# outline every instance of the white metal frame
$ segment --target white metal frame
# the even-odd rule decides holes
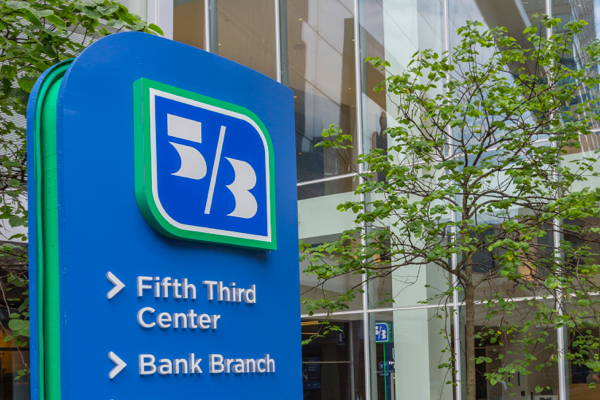
[[[173,16],[174,0],[147,0],[147,22],[152,23],[160,27],[163,31],[165,38],[173,39]]]

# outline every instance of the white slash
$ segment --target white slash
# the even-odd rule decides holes
[[[111,299],[125,287],[125,286],[115,275],[110,272],[107,272],[107,278],[115,287],[112,289],[107,293],[107,297],[109,300]]]
[[[120,359],[115,353],[109,351],[108,355],[109,359],[115,363],[116,365],[109,373],[109,378],[112,379],[117,375],[125,368],[127,364]]]

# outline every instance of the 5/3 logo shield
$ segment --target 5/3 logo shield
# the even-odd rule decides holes
[[[184,239],[214,242],[263,249],[276,249],[275,231],[273,158],[271,142],[267,130],[258,117],[245,108],[146,79],[134,82],[136,163],[136,199],[145,218],[155,229],[168,236]]]

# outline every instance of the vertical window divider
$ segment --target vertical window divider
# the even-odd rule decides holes
[[[280,4],[280,0],[274,0],[275,18],[275,28],[276,50],[276,72],[277,82],[282,83],[282,59],[281,55],[282,51],[281,46],[281,23]]]
[[[565,337],[566,327],[557,328],[556,334],[558,355],[558,372],[559,400],[568,400],[568,395],[566,371],[565,346]],[[552,4],[552,0],[546,0],[545,2],[546,12],[551,19],[553,15]],[[557,313],[560,317],[564,315],[564,303],[561,296],[558,297],[560,302],[557,306]],[[555,229],[553,233],[553,238],[554,246],[558,245],[560,241],[560,233]],[[553,28],[551,27],[546,30],[546,38],[549,40],[553,33]],[[558,180],[559,178],[558,173],[555,169],[552,173],[553,179]],[[555,218],[554,222],[555,226],[561,225],[561,221]],[[554,257],[559,257],[562,255],[558,254]],[[551,142],[551,146],[555,146],[555,144]]]
[[[455,357],[455,379],[456,383],[455,390],[455,399],[462,400],[462,386],[461,382],[462,378],[461,345],[461,326],[460,309],[459,294],[456,289],[453,293],[453,321],[454,325],[453,330],[453,338]],[[449,0],[443,0],[444,39],[444,50],[448,52],[449,61],[451,60],[450,37],[449,4]],[[454,271],[457,267],[458,261],[458,254],[453,254],[451,258],[451,267]],[[453,152],[451,140],[452,135],[449,135],[448,152],[450,156]],[[450,211],[450,218],[452,222],[456,222],[457,218],[456,212]],[[452,284],[456,287],[458,283],[458,279],[456,275],[452,275]],[[456,227],[452,227],[451,231],[454,237],[456,234]]]
[[[355,62],[355,81],[356,103],[356,126],[357,148],[358,154],[363,154],[363,147],[362,104],[362,85],[361,66],[360,39],[359,0],[354,0],[354,40]],[[365,380],[365,399],[371,399],[371,379],[370,356],[370,325],[368,309],[368,289],[367,274],[362,274],[363,284],[362,304],[363,316],[364,348]],[[366,222],[361,222],[361,231],[362,235],[361,244],[364,248],[366,241],[363,236],[366,234]],[[359,184],[364,182],[363,174],[364,168],[363,164],[358,164],[359,176]],[[359,199],[361,203],[366,204],[366,199],[364,194],[360,194]]]
[[[205,39],[205,49],[207,52],[211,52],[211,25],[210,8],[210,4],[211,0],[204,0],[204,17]]]

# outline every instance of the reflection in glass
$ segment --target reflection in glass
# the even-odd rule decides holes
[[[510,312],[504,313],[497,307],[490,309],[478,306],[475,310],[475,333],[483,337],[475,340],[475,357],[486,357],[492,361],[476,364],[476,399],[481,400],[507,400],[511,399],[558,400],[559,389],[558,384],[558,370],[556,340],[556,332],[551,324],[546,325],[536,318],[536,306],[524,301],[518,303],[516,308]],[[529,351],[533,358],[525,372],[515,372],[505,378],[503,382],[494,383],[485,378],[485,374],[494,372],[518,360],[525,360],[525,350]],[[465,342],[463,326],[461,338],[462,356],[464,361]],[[464,323],[464,306],[461,310],[462,322]],[[497,331],[502,334],[496,340],[494,338]],[[463,379],[466,379],[466,369],[463,367]],[[489,316],[492,311],[499,311],[497,315]],[[537,342],[534,338],[543,338],[543,342]],[[510,325],[513,329],[507,329]]]
[[[439,53],[444,52],[443,11],[442,3],[438,1],[386,0],[361,0],[361,53],[363,85],[362,92],[363,114],[363,147],[365,152],[373,148],[388,148],[387,137],[381,134],[385,129],[395,125],[395,118],[397,117],[396,106],[386,95],[385,91],[375,92],[374,89],[391,74],[400,74],[406,69],[412,55],[418,50],[431,49]],[[385,73],[375,68],[369,63],[365,63],[366,57],[378,57],[392,64]]]
[[[362,276],[358,274],[346,274],[338,276],[325,282],[319,281],[315,275],[309,275],[303,272],[308,267],[309,262],[305,260],[300,262],[300,287],[301,299],[320,300],[325,298],[334,300],[340,295],[344,295],[348,290],[359,289],[362,285]],[[335,241],[340,239],[340,234],[302,239],[303,242],[313,245],[317,245]],[[356,292],[352,301],[348,303],[349,310],[357,310],[362,308],[362,295]],[[336,260],[334,256],[333,258],[325,260],[328,264],[335,265]],[[328,312],[322,309],[320,310],[314,310],[318,313]],[[307,314],[302,305],[301,314]]]
[[[213,25],[211,29],[212,35],[211,41],[213,45],[211,51],[266,75],[273,79],[277,80],[276,55],[276,48],[275,9],[273,0],[216,0],[216,18],[212,16]]]
[[[421,309],[374,313],[370,314],[370,358],[372,399],[377,400],[393,399],[398,400],[452,400],[454,396],[454,386],[446,383],[453,380],[452,371],[439,365],[450,362],[452,350],[452,330],[450,312],[443,309]],[[436,318],[440,314],[442,318]]]
[[[503,245],[490,251],[487,244],[472,256],[474,265],[473,269],[475,281],[480,283],[475,292],[475,301],[494,299],[500,293],[507,298],[515,298],[536,295],[545,295],[544,282],[551,273],[552,266],[545,262],[550,256],[554,247],[553,240],[553,231],[548,224],[545,236],[535,238],[530,241],[530,250],[521,258],[522,263],[516,271],[522,276],[519,281],[510,280],[497,273],[500,269],[499,261],[501,256],[507,252]],[[499,222],[485,221],[486,214],[481,214],[481,223],[490,223],[490,229],[481,233],[477,239],[482,243],[489,243],[494,238],[502,236],[503,228]],[[518,210],[522,215],[526,215],[526,210]]]
[[[295,122],[298,175],[298,181],[301,182],[350,173],[352,161],[356,159],[356,150],[342,151],[315,146],[322,141],[321,132],[332,124],[337,125],[345,134],[349,134],[356,138],[356,106],[354,32],[354,18],[352,9],[344,2],[336,0],[287,0],[285,5],[287,16],[286,20],[287,50],[283,59],[283,82],[293,89],[295,102]]]
[[[356,188],[358,184],[358,177],[350,177],[315,183],[301,184],[298,185],[298,200],[304,200],[317,197],[349,192],[353,192]]]
[[[552,0],[552,11],[553,17],[562,19],[560,25],[553,29],[553,33],[558,34],[566,32],[565,24],[572,21],[585,20],[588,24],[582,28],[581,32],[575,36],[571,47],[572,53],[562,55],[561,59],[561,63],[573,70],[586,69],[585,64],[590,61],[589,56],[585,54],[582,50],[598,38],[598,27],[597,25],[600,21],[596,21],[597,15],[600,5],[600,1],[596,0],[582,0],[578,1],[560,0]],[[580,136],[581,148],[577,148],[571,147],[566,149],[571,153],[581,153],[586,157],[592,157],[594,150],[600,149],[600,136],[596,133],[590,135]],[[599,87],[588,88],[586,85],[586,89],[579,92],[571,102],[572,106],[591,99],[597,99],[600,94]],[[594,128],[599,129],[600,125],[596,122]],[[597,74],[598,72],[596,67],[592,72]]]
[[[303,400],[332,400],[363,399],[365,390],[364,379],[364,365],[363,324],[360,314],[334,318],[329,323],[340,328],[331,331],[323,337],[317,338],[302,346],[302,362]],[[320,320],[302,320],[302,339],[305,340],[322,331],[323,326],[319,324]]]
[[[571,330],[567,336],[568,343],[567,345],[569,353],[566,358],[569,395],[569,400],[594,400],[600,398],[600,371],[594,370],[594,368],[600,358],[600,350],[597,346],[600,341],[597,318],[584,315],[582,324]],[[585,311],[573,304],[567,305],[567,314],[577,314]],[[574,356],[573,353],[576,353],[581,356]]]
[[[453,301],[452,296],[447,296],[448,286],[451,280],[451,275],[439,265],[432,263],[413,264],[397,266],[389,256],[374,255],[374,261],[378,264],[378,275],[369,281],[368,288],[369,308],[381,308],[415,306],[426,304],[439,306]],[[377,229],[372,226],[367,229]],[[384,245],[389,245],[389,240]],[[393,230],[394,226],[389,228]]]
[[[173,21],[173,40],[184,43],[201,49],[205,49],[205,16],[204,9],[206,0],[174,0]]]

